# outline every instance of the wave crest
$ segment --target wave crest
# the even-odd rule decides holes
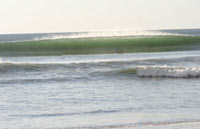
[[[75,33],[65,34],[66,33],[60,34],[54,34],[41,37],[36,38],[32,39],[37,41],[40,40],[50,40],[61,39],[80,38],[84,38],[101,37],[116,37],[121,36],[119,37],[124,36],[165,36],[165,35],[167,36],[172,35],[177,36],[182,34],[174,34],[165,32],[155,31],[129,31],[119,30],[117,31],[95,31]],[[182,36],[184,36],[183,34]]]

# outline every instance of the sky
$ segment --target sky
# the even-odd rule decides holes
[[[0,0],[0,34],[15,33],[31,33],[54,32],[63,32],[86,31],[94,31],[117,30],[138,30],[161,29],[169,29],[192,28],[200,28],[200,15],[199,17],[200,10],[199,6],[200,4],[200,0]]]

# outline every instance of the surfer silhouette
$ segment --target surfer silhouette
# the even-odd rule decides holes
[[[123,54],[123,50],[119,49],[116,49],[115,52],[119,54]]]

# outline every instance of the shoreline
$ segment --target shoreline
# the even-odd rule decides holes
[[[72,128],[75,129],[199,129],[200,127],[200,121],[192,121],[188,122],[178,122],[170,123],[166,122],[160,123],[147,123],[143,125],[137,124],[139,125],[126,125],[112,126],[96,127],[88,127]]]

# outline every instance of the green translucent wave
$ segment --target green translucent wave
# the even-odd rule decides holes
[[[35,56],[52,55],[83,54],[98,54],[119,53],[123,53],[146,52],[154,52],[171,51],[192,50],[196,50],[200,48],[200,37],[190,36],[141,36],[137,37],[117,37],[95,38],[86,38],[68,39],[48,40],[34,41],[30,41],[10,43],[1,43],[0,46],[0,56]]]

